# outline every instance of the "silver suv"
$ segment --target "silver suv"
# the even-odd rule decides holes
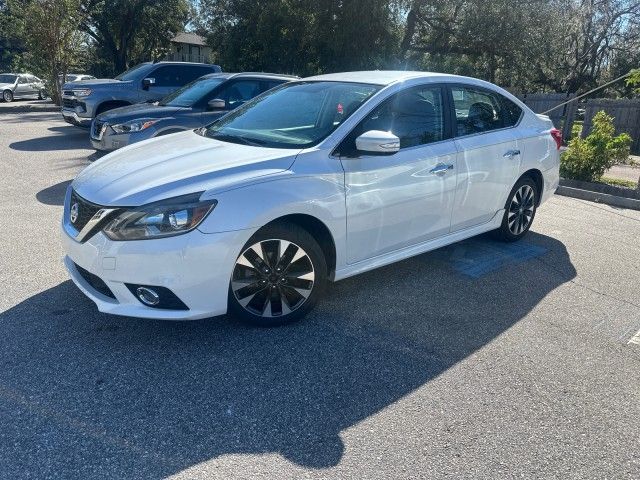
[[[159,100],[175,90],[201,76],[211,73],[221,72],[221,68],[216,65],[181,62],[160,62],[158,63],[143,63],[131,68],[113,79],[99,79],[65,83],[63,87],[62,108],[62,114],[66,122],[82,127],[88,128],[96,115],[115,108],[133,104]]]

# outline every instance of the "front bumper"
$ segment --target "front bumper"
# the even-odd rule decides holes
[[[153,126],[141,131],[130,133],[125,133],[119,134],[114,131],[109,124],[102,124],[99,129],[96,129],[96,119],[91,123],[90,134],[90,139],[92,147],[97,150],[104,151],[112,151],[125,146],[155,137],[156,130]]]
[[[79,243],[68,235],[63,224],[62,229],[63,245],[66,252],[64,263],[73,281],[97,306],[100,312],[134,317],[173,320],[187,320],[211,317],[226,313],[229,283],[237,255],[254,230],[245,230],[212,234],[204,234],[197,229],[184,235],[159,239],[135,241],[112,241],[100,231],[84,243]],[[149,307],[141,303],[125,284],[151,285],[168,288],[187,306],[189,310],[172,310]],[[109,289],[115,298],[111,298],[97,290],[79,272],[76,265],[101,279]]]
[[[63,108],[61,112],[64,119],[67,123],[84,128],[89,128],[91,124],[92,118],[81,117],[76,110],[72,110]]]

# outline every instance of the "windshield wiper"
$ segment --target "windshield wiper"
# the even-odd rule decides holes
[[[223,141],[227,141],[233,143],[238,143],[251,146],[257,146],[259,147],[264,145],[266,143],[253,140],[250,140],[245,137],[236,136],[221,134],[207,134],[205,131],[205,135],[209,138],[216,139]]]

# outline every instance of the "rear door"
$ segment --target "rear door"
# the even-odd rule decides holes
[[[513,119],[503,100],[507,100],[496,92],[472,85],[455,85],[449,87],[450,96],[455,112],[455,142],[459,152],[457,160],[457,184],[451,224],[452,232],[489,222],[504,205],[505,199],[518,177],[520,168],[522,146],[513,127],[518,119]]]
[[[447,234],[449,230],[456,183],[456,143],[449,137],[447,100],[445,87],[429,84],[407,88],[393,95],[371,111],[337,149],[345,174],[347,221],[347,255],[349,264],[426,241]],[[400,151],[390,155],[379,156],[356,151],[354,138],[370,130],[390,131],[400,138]],[[351,107],[347,98],[337,105],[338,116]]]

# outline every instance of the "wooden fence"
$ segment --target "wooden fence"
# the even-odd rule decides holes
[[[608,114],[614,117],[614,125],[617,133],[627,132],[632,138],[633,142],[631,149],[632,154],[640,155],[640,99],[593,99],[587,100],[586,107],[584,124],[582,132],[583,137],[587,135],[591,130],[593,117],[598,111],[604,111]]]
[[[570,100],[575,98],[576,94],[558,93],[527,93],[515,95],[536,113],[543,113],[550,109]],[[571,130],[575,117],[578,102],[573,101],[568,104],[558,108],[547,114],[554,124],[554,126],[562,131],[564,139],[568,139],[571,134]]]

